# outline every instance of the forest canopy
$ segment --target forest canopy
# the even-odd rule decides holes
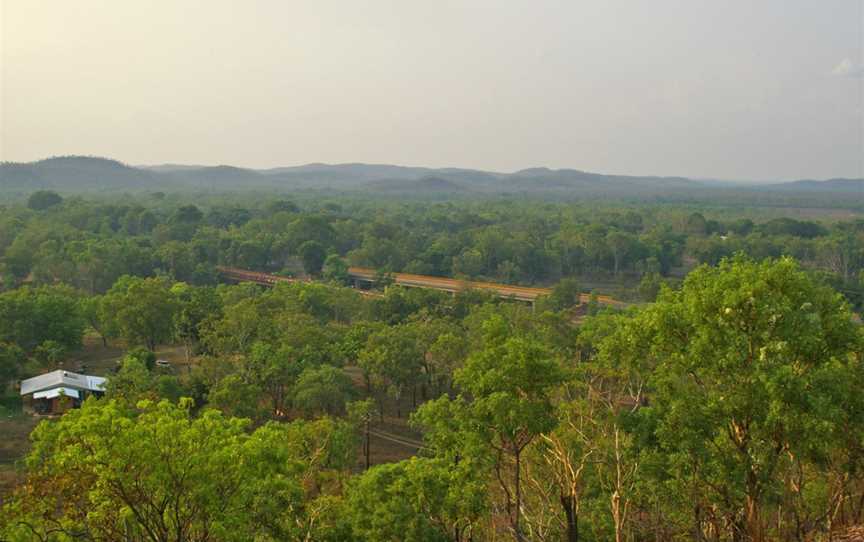
[[[863,227],[860,222],[732,214],[658,206],[552,204],[504,202],[376,205],[357,202],[232,201],[209,205],[164,197],[122,204],[69,198],[42,210],[10,205],[1,219],[0,370],[6,405],[17,380],[73,364],[89,352],[119,352],[112,365],[99,365],[108,379],[105,394],[37,425],[17,470],[18,482],[3,495],[0,533],[8,540],[453,540],[608,540],[827,541],[864,521],[864,374],[859,306]],[[549,287],[550,294],[529,304],[470,290],[450,293],[392,285],[394,270]],[[269,286],[225,283],[220,265],[303,279]],[[348,281],[348,265],[371,266],[377,273],[370,290],[355,289]],[[611,307],[598,304],[598,290],[626,301]],[[170,363],[158,358],[168,347],[176,352]]]

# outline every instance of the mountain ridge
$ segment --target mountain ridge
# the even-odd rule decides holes
[[[244,188],[357,190],[409,193],[416,188],[423,192],[496,193],[545,193],[578,196],[590,193],[609,196],[631,196],[665,194],[677,191],[704,191],[730,189],[760,192],[851,194],[864,197],[864,179],[837,178],[822,180],[807,179],[749,185],[714,179],[708,181],[678,176],[648,176],[604,174],[569,168],[532,167],[509,173],[454,167],[438,168],[352,162],[337,164],[313,163],[262,169],[245,168],[222,164],[213,166],[174,164],[132,166],[114,159],[92,156],[71,155],[53,157],[31,162],[0,162],[0,188],[23,190],[53,189],[63,191],[96,190],[187,189],[240,189]]]

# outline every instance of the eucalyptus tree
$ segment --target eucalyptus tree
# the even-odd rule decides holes
[[[632,398],[641,445],[655,464],[662,465],[663,490],[680,497],[676,506],[689,510],[694,538],[708,532],[727,532],[732,539],[759,542],[772,536],[802,539],[811,530],[828,528],[832,510],[824,508],[816,515],[809,509],[820,492],[845,491],[844,477],[830,481],[830,464],[859,453],[862,432],[861,397],[853,390],[862,383],[861,333],[841,295],[817,283],[791,259],[755,263],[740,256],[723,262],[716,268],[703,266],[690,273],[680,291],[663,290],[656,305],[620,322],[621,326],[601,343],[600,358],[631,375],[629,389],[638,391]],[[768,522],[768,505],[779,501],[785,503],[785,510]],[[860,466],[847,466],[846,477]]]
[[[113,316],[113,324],[118,335],[124,338],[131,345],[143,345],[152,351],[160,344],[170,340],[174,335],[174,317],[179,305],[176,297],[171,291],[171,281],[161,277],[145,278],[122,276],[106,294],[103,300],[104,306]]]
[[[553,399],[556,391],[567,378],[559,357],[542,342],[530,335],[510,335],[507,323],[500,317],[493,317],[484,324],[484,343],[468,357],[463,368],[456,371],[455,382],[464,393],[453,400],[445,396],[421,406],[414,418],[416,423],[428,431],[430,439],[442,453],[460,454],[453,448],[460,448],[486,458],[500,489],[502,509],[511,533],[518,540],[526,539],[521,524],[523,492],[523,451],[536,439],[555,428],[557,420]]]
[[[55,423],[43,423],[33,432],[33,448],[26,461],[28,482],[18,487],[0,513],[0,532],[7,540],[148,540],[156,542],[202,542],[210,540],[281,540],[302,538],[307,521],[302,479],[312,466],[309,459],[299,455],[291,448],[297,443],[297,430],[291,426],[268,425],[248,433],[246,420],[224,417],[212,409],[197,417],[190,415],[191,399],[177,405],[166,402],[141,401],[136,407],[117,401],[88,401],[82,409],[71,411]],[[315,433],[324,437],[322,426]]]

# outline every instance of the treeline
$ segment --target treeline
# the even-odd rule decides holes
[[[727,220],[707,219],[701,213],[648,205],[630,207],[595,203],[558,204],[524,201],[449,202],[428,205],[406,202],[311,201],[302,208],[289,200],[243,199],[243,206],[223,196],[198,205],[162,195],[122,204],[55,198],[38,192],[31,199],[29,208],[7,206],[0,217],[0,274],[7,289],[27,281],[40,285],[62,281],[92,293],[107,291],[121,275],[148,276],[156,274],[197,285],[217,283],[216,265],[299,274],[320,274],[328,255],[347,263],[384,270],[497,281],[515,284],[549,284],[566,277],[582,277],[586,282],[646,284],[633,295],[650,301],[668,276],[679,278],[697,263],[715,263],[740,251],[756,259],[791,256],[841,290],[858,306],[862,300],[861,270],[864,266],[864,220],[824,224],[781,217],[758,223],[729,211]]]
[[[107,396],[37,428],[26,464],[27,479],[2,509],[0,531],[9,540],[453,540],[688,540],[733,541],[830,540],[864,519],[864,373],[861,329],[841,296],[788,259],[755,262],[740,256],[692,271],[678,290],[663,288],[655,304],[621,313],[603,312],[574,327],[568,310],[536,310],[469,292],[455,297],[389,286],[380,298],[367,298],[350,289],[318,283],[282,284],[268,291],[252,285],[195,286],[160,278],[121,277],[105,294],[90,296],[59,286],[27,287],[0,295],[0,311],[18,310],[15,321],[0,317],[0,338],[29,356],[45,341],[74,341],[95,313],[100,334],[141,347],[170,340],[186,344],[195,361],[186,374],[163,374],[146,349],[131,351],[110,381]],[[408,416],[425,443],[413,459],[362,470],[362,434],[381,415]],[[63,310],[78,327],[63,331]],[[346,367],[361,377],[352,383]],[[19,323],[38,318],[41,325]]]

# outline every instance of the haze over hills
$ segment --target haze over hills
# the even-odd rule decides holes
[[[257,170],[224,165],[206,166],[169,164],[150,166],[130,166],[111,159],[82,156],[64,156],[27,163],[0,163],[0,190],[28,192],[40,189],[52,189],[64,192],[94,191],[203,190],[233,190],[256,189],[280,190],[321,189],[387,194],[500,194],[511,193],[546,194],[564,197],[597,196],[619,197],[662,196],[684,193],[705,195],[728,190],[791,194],[841,194],[856,201],[864,198],[864,179],[807,180],[746,186],[735,182],[674,177],[608,175],[571,169],[533,168],[507,173],[455,168],[435,168],[359,163],[333,164],[313,164]]]
[[[864,179],[856,179],[836,178],[825,180],[804,180],[760,186],[761,189],[778,190],[797,192],[822,192],[859,193],[864,189]]]
[[[444,178],[431,176],[413,180],[389,179],[371,182],[367,185],[369,189],[379,193],[398,195],[425,194],[425,195],[438,194],[458,193],[468,190],[465,186]]]

